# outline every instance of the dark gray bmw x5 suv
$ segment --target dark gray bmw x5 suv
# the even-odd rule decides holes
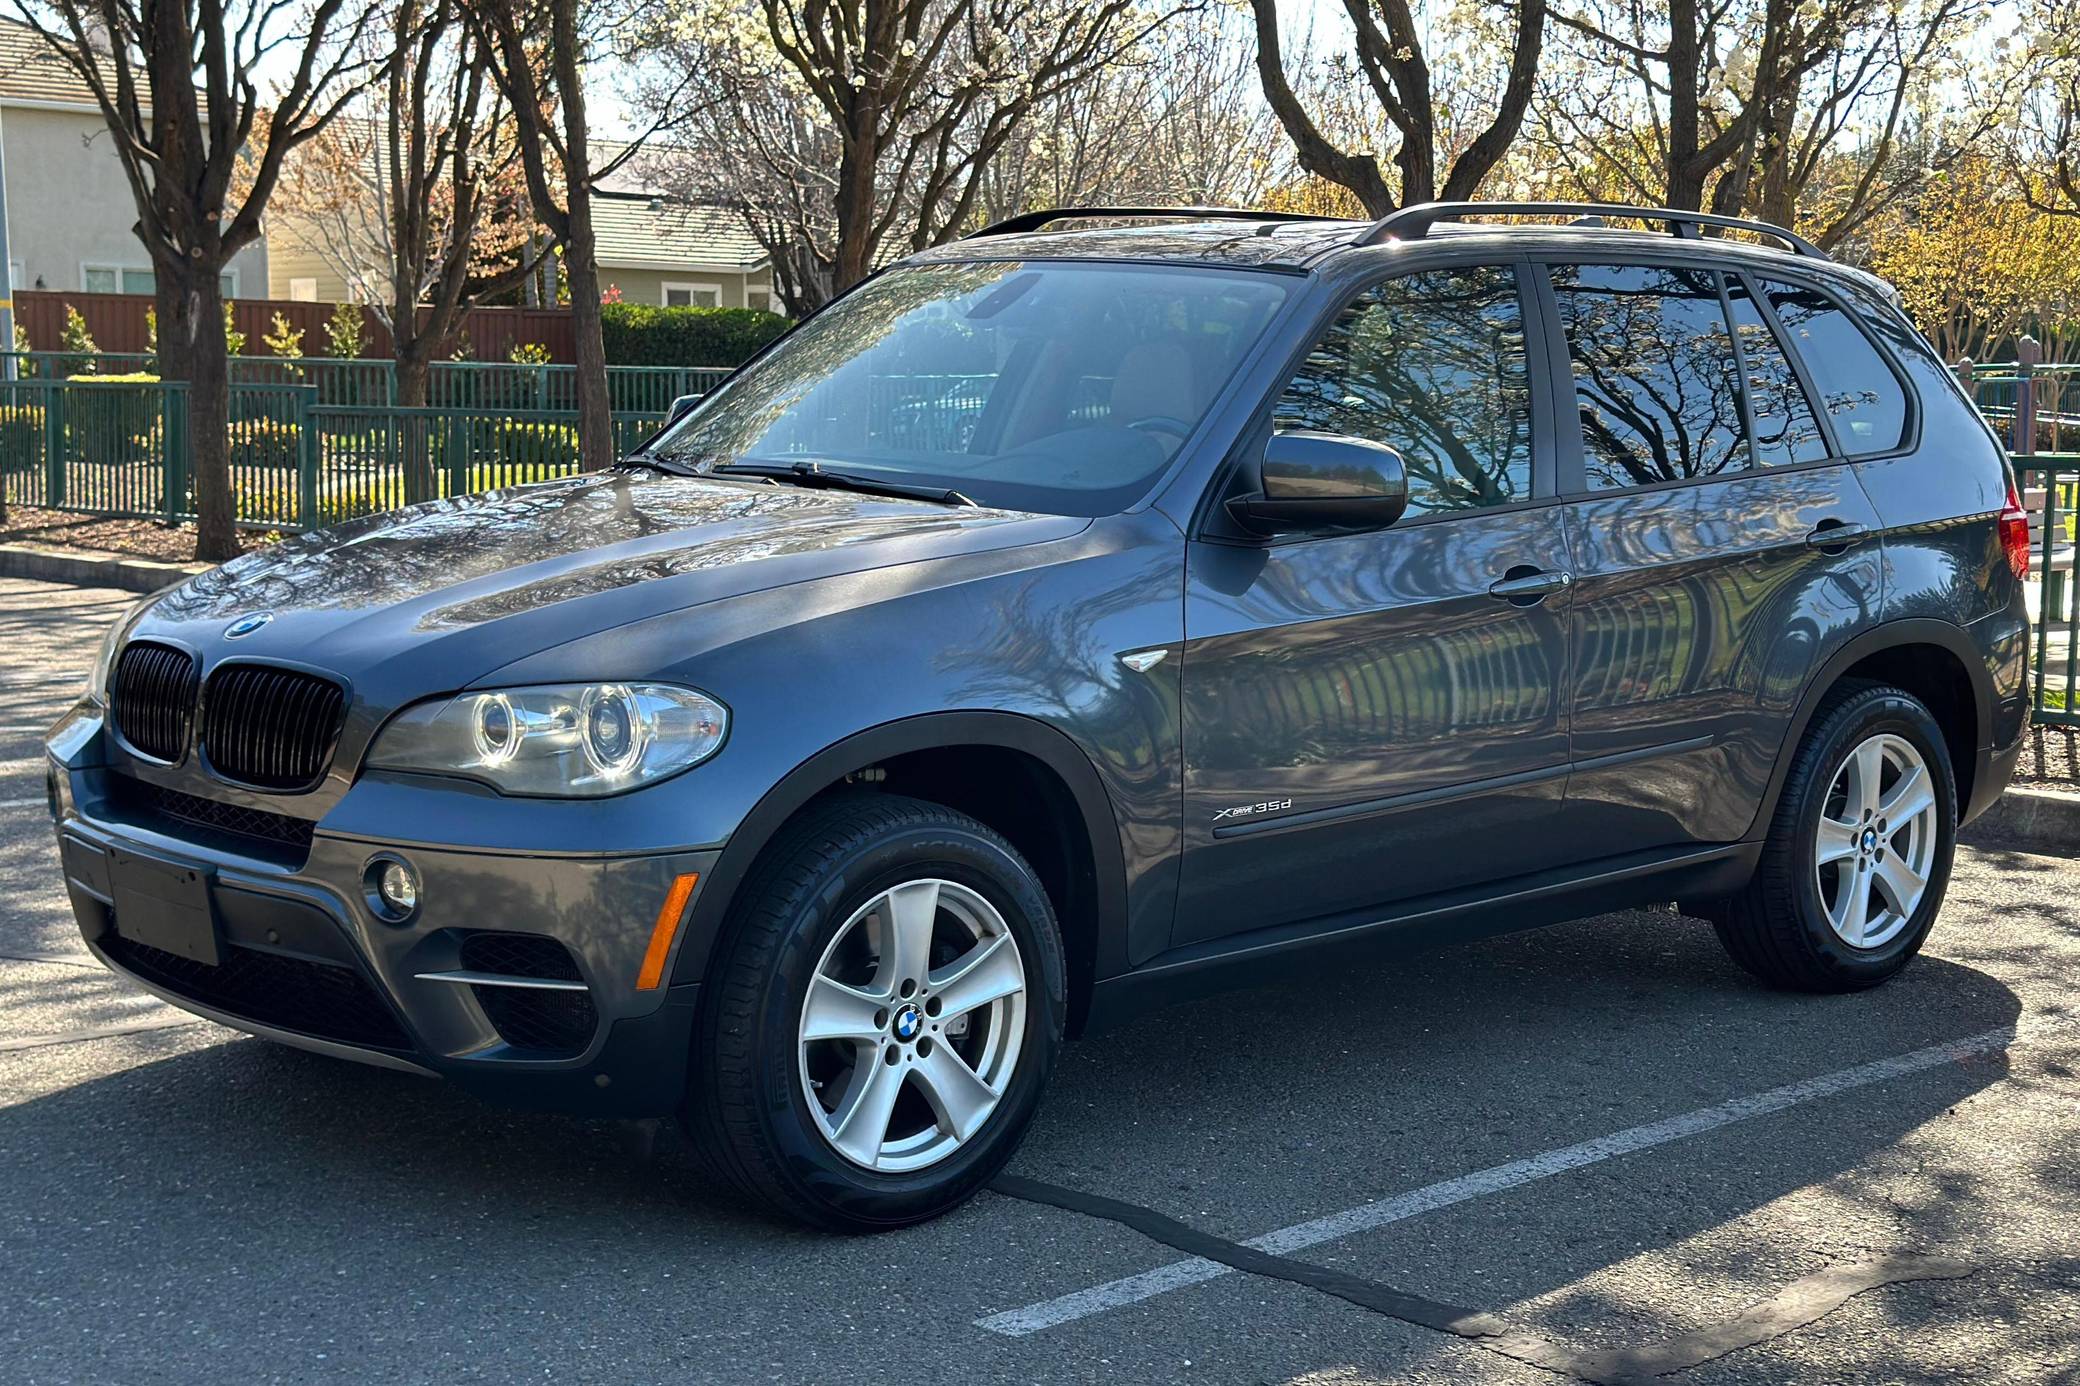
[[[1473,221],[1589,208],[1473,204],[1411,208],[1374,225],[1243,212],[1032,215],[889,267],[797,327],[613,471],[408,508],[256,552],[144,602],[111,634],[87,694],[50,733],[51,794],[67,884],[86,941],[107,964],[183,1008],[276,1041],[453,1080],[498,1098],[608,1116],[681,1114],[718,1176],[812,1223],[878,1229],[941,1213],[992,1177],[1028,1127],[1062,1039],[1137,1009],[1348,949],[1382,955],[1652,900],[1682,900],[1765,983],[1817,992],[1873,986],[1916,953],[1941,907],[1957,829],[2001,793],[2025,727],[2026,529],[1999,446],[1884,285],[1777,229],[1740,223],[1783,249],[1712,234],[1717,218],[1625,208],[1567,225]]]

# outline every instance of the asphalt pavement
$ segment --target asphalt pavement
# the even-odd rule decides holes
[[[291,1051],[196,1021],[122,984],[84,954],[66,904],[43,800],[39,732],[72,695],[127,594],[0,580],[0,1379],[10,1382],[859,1381],[1557,1382],[2080,1382],[2080,1013],[2080,862],[1967,846],[1924,956],[1890,985],[1858,997],[1802,998],[1763,991],[1723,957],[1707,926],[1665,910],[1628,912],[1168,1010],[1068,1048],[1010,1183],[935,1224],[874,1238],[825,1237],[776,1223],[707,1189],[675,1132],[502,1111],[435,1082]]]

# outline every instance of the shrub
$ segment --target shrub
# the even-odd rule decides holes
[[[293,470],[299,465],[301,448],[301,431],[298,424],[264,417],[231,422],[228,435],[232,464]]]
[[[325,325],[329,355],[341,358],[360,358],[365,346],[365,320],[362,308],[357,303],[343,302],[335,306]]]
[[[92,357],[100,351],[85,320],[76,307],[67,304],[65,325],[61,331],[60,350],[67,353],[75,353],[79,359],[65,359],[56,363],[57,372],[68,377],[84,373],[91,374],[94,368]]]
[[[609,364],[697,367],[734,367],[786,330],[788,321],[776,314],[751,309],[656,306],[622,303],[602,305],[605,353]]]
[[[272,314],[271,331],[262,335],[262,342],[274,356],[289,358],[299,358],[303,356],[303,345],[304,331],[295,327],[281,312],[277,311]]]
[[[162,393],[158,387],[160,377],[148,371],[108,375],[85,373],[68,376],[68,380],[101,387],[62,391],[61,409],[68,454],[82,461],[116,463],[153,459],[158,451],[163,421]],[[106,388],[132,384],[132,389]]]
[[[42,463],[46,420],[44,409],[36,405],[0,405],[0,471],[15,473],[30,471]]]
[[[538,366],[550,364],[551,354],[548,346],[538,343],[515,343],[508,352],[508,359],[511,364],[526,366]]]
[[[224,328],[227,354],[235,356],[244,354],[246,335],[235,326],[233,304],[226,300],[223,304]]]

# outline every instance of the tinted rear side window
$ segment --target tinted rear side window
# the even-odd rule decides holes
[[[1725,281],[1748,380],[1751,416],[1757,459],[1762,466],[1777,466],[1821,460],[1828,455],[1828,445],[1806,393],[1774,333],[1738,275]]]
[[[1814,380],[1843,456],[1856,456],[1887,452],[1902,444],[1907,420],[1907,403],[1898,379],[1854,319],[1828,297],[1810,288],[1764,279],[1761,286],[1793,346]]]
[[[1418,273],[1389,281],[1353,299],[1324,334],[1274,406],[1276,427],[1325,431],[1387,444],[1403,454],[1410,483],[1409,513],[1460,511],[1504,504],[1531,496],[1530,397],[1524,330],[1514,271],[1508,267],[1478,266]]]
[[[1714,272],[1647,266],[1554,265],[1552,273],[1572,363],[1589,489],[1614,489],[1714,475],[1749,467],[1750,459],[1740,400],[1739,374]]]

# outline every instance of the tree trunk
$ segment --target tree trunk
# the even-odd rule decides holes
[[[229,470],[229,362],[223,324],[223,304],[219,274],[214,266],[197,266],[182,295],[186,312],[179,344],[186,349],[188,376],[188,453],[197,517],[196,559],[203,561],[224,561],[240,553]],[[171,340],[162,323],[161,349]]]
[[[616,460],[604,348],[599,275],[596,260],[596,238],[591,221],[589,200],[573,197],[564,257],[570,295],[576,360],[575,378],[582,466],[586,470],[603,470]]]
[[[411,503],[434,498],[439,494],[430,444],[430,421],[423,418],[399,416],[405,483],[404,501]],[[394,359],[396,405],[408,408],[423,408],[428,404],[430,379],[430,343],[421,337],[399,346]]]
[[[193,324],[186,293],[178,282],[162,271],[155,274],[155,333],[156,372],[162,380],[186,380],[189,376],[190,341],[193,335]]]
[[[551,15],[552,58],[565,133],[564,163],[567,228],[563,243],[575,343],[575,378],[582,469],[597,471],[609,467],[616,460],[605,362],[596,236],[591,215],[591,177],[576,0],[553,0]]]
[[[841,157],[833,208],[837,224],[837,243],[833,268],[832,295],[843,292],[872,272],[873,249],[870,235],[875,216],[874,178],[878,152],[871,131],[853,131]]]

